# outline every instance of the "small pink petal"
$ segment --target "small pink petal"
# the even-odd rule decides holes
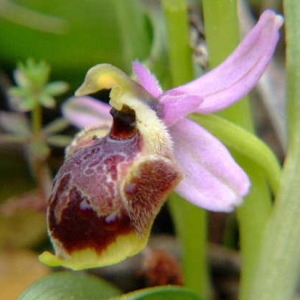
[[[109,105],[96,100],[94,98],[87,96],[81,97],[73,97],[67,100],[62,106],[62,111],[65,118],[72,124],[80,128],[82,128],[93,125],[100,122],[107,122],[107,121],[111,122],[112,118],[109,112],[111,108]]]
[[[143,88],[154,97],[157,98],[162,94],[162,90],[158,81],[154,75],[142,64],[136,61],[135,61],[132,66],[134,74],[135,74],[138,80],[138,81]]]
[[[175,157],[185,176],[176,189],[179,194],[187,200],[196,205],[212,211],[231,211],[234,207],[242,202],[242,197],[248,193],[250,183],[248,177],[240,167],[236,163],[224,145],[207,131],[195,123],[184,118],[169,129],[174,142]]]
[[[172,126],[176,122],[193,112],[197,109],[203,100],[199,96],[195,95],[179,94],[165,97],[162,95],[160,99],[160,102],[162,106],[162,118],[164,122],[167,126]]]
[[[201,104],[198,110],[199,113],[210,113],[218,111],[229,106],[247,94],[255,85],[263,73],[273,54],[279,38],[279,30],[283,23],[283,18],[270,10],[266,10],[261,16],[257,24],[248,34],[233,53],[220,65],[203,76],[189,83],[173,89],[164,94],[172,96],[175,93],[197,94],[205,100]]]

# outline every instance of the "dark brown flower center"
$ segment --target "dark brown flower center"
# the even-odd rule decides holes
[[[132,137],[137,133],[136,122],[136,118],[135,111],[128,107],[129,106],[124,105],[120,111],[119,111],[114,108],[111,109],[110,112],[113,118],[113,124],[110,132],[110,136],[115,139],[127,139]]]

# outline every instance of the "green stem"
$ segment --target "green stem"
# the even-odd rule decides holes
[[[295,299],[295,292],[300,270],[300,259],[299,250],[300,228],[299,224],[300,212],[299,198],[300,190],[299,180],[300,168],[300,90],[299,86],[300,78],[300,45],[299,41],[300,35],[299,21],[300,15],[300,1],[286,0],[284,3],[286,23],[286,41],[287,47],[286,51],[287,73],[287,84],[289,135],[288,152],[283,171],[281,186],[280,190],[276,198],[276,203],[273,213],[266,229],[259,266],[255,277],[254,286],[249,299],[276,300],[288,300]]]
[[[210,68],[213,68],[220,64],[236,47],[240,40],[240,35],[237,11],[237,1],[235,0],[226,1],[222,0],[203,0],[203,5],[206,39],[209,51],[209,62]],[[234,105],[224,110],[219,114],[233,122],[242,126],[248,130],[253,130],[253,124],[249,106],[249,100],[246,98]]]
[[[42,109],[40,105],[39,103],[38,105],[38,101],[36,101],[37,103],[35,107],[32,112],[32,132],[36,135],[38,135],[40,133],[42,126]]]
[[[182,246],[183,254],[183,258],[182,262],[184,267],[184,275],[185,285],[189,288],[194,290],[200,294],[203,298],[208,299],[210,298],[210,287],[208,277],[207,250],[207,214],[203,209],[196,207],[174,193],[171,195],[168,203],[176,226],[176,232]]]
[[[262,238],[262,233],[271,210],[271,198],[266,181],[259,167],[253,165],[239,155],[234,155],[238,162],[245,170],[251,179],[252,185],[250,194],[245,198],[245,202],[237,211],[239,221],[240,239],[241,253],[243,261],[240,290],[240,300],[244,299],[248,299],[248,293],[253,281],[259,255],[260,251],[260,245]],[[220,0],[203,0],[204,18],[206,34],[209,50],[210,66],[214,67],[226,58],[237,45],[240,39],[239,26],[237,12],[237,0],[226,1]],[[222,111],[220,115],[253,133],[254,128],[248,99],[246,98],[227,109]]]
[[[54,16],[50,14],[41,13],[40,11],[36,11],[32,9],[30,9],[25,5],[21,5],[8,0],[0,0],[0,4],[1,8],[0,13],[0,17],[16,24],[22,25],[22,26],[49,33],[54,34],[65,34],[68,28],[67,23],[63,18],[59,18]]]
[[[131,69],[131,62],[133,58],[136,59],[137,57],[141,59],[147,55],[149,50],[150,44],[146,34],[144,34],[143,21],[142,7],[140,2],[135,0],[117,1],[119,0],[111,0],[112,9],[116,15],[115,20],[118,22],[119,32],[117,33],[122,43],[122,46],[120,50],[120,56],[119,58],[123,64],[127,66]]]
[[[50,170],[48,165],[46,159],[32,158],[32,167],[36,180],[38,187],[40,191],[44,197],[45,201],[49,196],[50,195],[52,187],[52,179]]]
[[[162,0],[163,8],[166,20],[168,40],[168,47],[171,78],[172,78],[172,84],[175,86],[182,84],[189,81],[194,78],[193,71],[191,49],[189,45],[188,27],[187,14],[187,0]]]
[[[42,108],[37,100],[37,104],[32,112],[32,139],[28,149],[29,158],[32,171],[37,182],[38,186],[46,200],[48,198],[51,190],[52,184],[52,178],[51,173],[49,167],[47,163],[47,157],[43,155],[41,156],[36,154],[37,151],[32,149],[40,147],[43,148],[47,147],[41,139],[42,138],[41,134],[42,126]]]
[[[210,290],[207,260],[207,243],[206,212],[188,203],[178,196],[172,195],[169,203],[171,210],[177,233],[182,244],[183,256],[183,264],[185,279],[185,285],[190,288],[196,291],[205,298],[210,298]],[[172,85],[176,86],[186,82],[193,78],[193,70],[191,50],[189,43],[188,27],[187,4],[187,0],[163,0],[162,3],[167,26],[168,38],[170,73],[172,80]]]

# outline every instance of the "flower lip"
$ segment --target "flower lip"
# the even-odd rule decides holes
[[[81,250],[90,247],[100,252],[106,249],[106,247],[120,235],[126,235],[132,230],[129,217],[123,212],[113,221],[107,222],[107,216],[98,216],[97,212],[92,208],[88,198],[87,201],[78,187],[74,186],[70,190],[69,194],[70,200],[68,206],[63,210],[62,217],[58,224],[55,218],[55,211],[57,203],[53,202],[52,205],[53,209],[49,211],[50,229],[54,237],[63,243],[64,249],[67,253],[71,253],[77,250]],[[77,219],[75,223],[69,216]],[[96,228],[101,228],[101,230],[96,230]]]

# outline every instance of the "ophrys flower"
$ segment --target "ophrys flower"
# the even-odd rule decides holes
[[[141,250],[145,245],[154,219],[169,193],[174,189],[187,200],[204,208],[219,211],[229,211],[239,204],[247,193],[250,185],[248,177],[236,163],[222,143],[203,128],[185,117],[190,113],[212,113],[229,106],[249,92],[262,74],[272,56],[278,40],[278,31],[282,24],[282,18],[271,11],[265,11],[257,24],[233,53],[223,64],[205,75],[185,85],[163,92],[155,77],[140,63],[134,63],[133,69],[138,81],[132,79],[116,67],[106,64],[97,65],[88,71],[85,81],[75,94],[79,96],[88,95],[104,89],[110,90],[110,106],[85,97],[71,99],[64,107],[65,114],[73,123],[83,127],[91,125],[79,134],[67,150],[65,163],[57,174],[49,204],[48,213],[49,232],[55,248],[56,256],[46,253],[40,258],[45,262],[52,265],[62,265],[75,269],[100,266],[115,263]],[[94,113],[94,118],[89,118],[89,112]]]

